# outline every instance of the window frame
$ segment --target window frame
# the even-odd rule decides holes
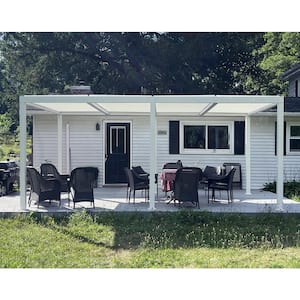
[[[286,151],[288,155],[300,155],[300,147],[298,151],[291,151],[290,146],[290,141],[295,139],[300,140],[300,135],[298,136],[291,136],[291,127],[295,126],[300,127],[300,123],[292,122],[288,122],[290,123],[287,123],[286,142]]]
[[[180,154],[233,154],[234,152],[234,121],[180,121]],[[185,138],[184,134],[185,132],[184,127],[186,126],[205,126],[205,148],[203,149],[184,148],[184,142]],[[208,127],[210,126],[224,126],[228,128],[228,142],[229,148],[227,149],[208,149],[209,142],[208,139]]]

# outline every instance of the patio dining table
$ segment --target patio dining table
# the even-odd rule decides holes
[[[176,175],[177,169],[163,169],[160,175],[161,183],[162,187],[162,191],[167,192],[171,191],[172,189],[172,184],[175,179]]]

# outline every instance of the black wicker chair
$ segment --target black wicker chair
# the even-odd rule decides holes
[[[215,177],[219,175],[219,173],[217,167],[211,166],[207,166],[204,168],[203,175],[203,176],[201,180],[200,179],[200,184],[203,188],[205,192],[205,194],[208,189],[208,178],[213,177]]]
[[[185,167],[177,170],[173,188],[173,194],[172,199],[173,197],[174,202],[178,201],[180,205],[184,202],[190,202],[194,204],[199,208],[199,199],[198,192],[199,182],[202,177],[202,171],[200,168],[192,167]]]
[[[69,183],[70,179],[70,175],[63,175],[59,173],[55,165],[54,165],[50,163],[42,163],[40,167],[41,175],[47,179],[52,178],[54,178],[60,181],[61,187],[61,192],[66,192],[70,193],[70,185]]]
[[[225,190],[227,191],[228,203],[233,202],[233,178],[236,170],[237,169],[233,168],[229,171],[229,173],[223,176],[219,176],[215,177],[216,178],[210,177],[208,180],[208,204],[209,202],[209,193],[211,189],[212,191],[212,200],[215,201],[215,190],[221,190],[219,191]]]
[[[141,176],[145,177],[149,177],[150,174],[144,170],[141,166],[134,166],[133,165],[132,170]]]
[[[71,192],[73,200],[73,208],[75,208],[75,203],[78,202],[91,202],[91,206],[92,204],[94,209],[95,208],[94,199],[94,192],[93,190],[96,179],[96,174],[94,170],[90,167],[78,167],[80,168],[76,168],[71,171],[70,182]]]
[[[39,204],[44,201],[49,200],[51,205],[51,200],[55,200],[59,201],[59,206],[61,202],[60,193],[60,183],[58,180],[51,178],[53,179],[46,179],[41,176],[41,175],[35,168],[31,167],[27,167],[27,175],[29,179],[31,189],[28,203],[30,207],[33,198],[37,203],[38,208]]]
[[[126,167],[124,169],[127,179],[128,183],[127,190],[127,196],[126,196],[130,204],[131,194],[133,191],[133,201],[135,204],[135,191],[137,190],[141,190],[145,191],[145,200],[146,202],[147,193],[149,198],[149,180],[150,179],[139,176],[135,171]],[[148,194],[147,192],[148,190]]]
[[[163,169],[178,169],[183,167],[183,165],[181,161],[181,160],[176,161],[178,162],[170,162],[163,165]]]
[[[141,166],[134,166],[133,165],[132,170],[135,172],[139,175],[145,178],[145,181],[149,183],[149,178],[150,174],[144,170]],[[158,198],[158,175],[156,172],[155,177],[155,182],[154,182],[156,185],[156,198]]]

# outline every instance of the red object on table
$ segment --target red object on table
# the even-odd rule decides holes
[[[162,186],[162,191],[166,192],[170,191],[172,186],[172,182],[175,180],[177,169],[163,169],[161,174],[160,175],[161,182]]]

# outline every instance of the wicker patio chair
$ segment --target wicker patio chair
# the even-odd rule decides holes
[[[94,209],[95,208],[94,199],[94,192],[93,190],[96,178],[96,175],[94,171],[91,167],[78,167],[80,168],[76,168],[71,171],[70,182],[71,191],[73,203],[73,208],[75,208],[75,203],[80,202],[91,202],[91,206],[92,204]]]
[[[179,160],[176,162],[170,162],[163,165],[163,169],[178,169],[183,167],[183,165],[181,161]]]
[[[223,176],[218,176],[214,178],[212,177],[208,179],[208,204],[209,202],[209,193],[211,189],[212,191],[212,200],[215,201],[215,190],[221,190],[219,191],[225,190],[227,191],[228,203],[233,202],[233,178],[236,170],[237,169],[233,168],[229,171],[229,173]]]
[[[202,171],[200,168],[192,167],[185,167],[177,170],[173,188],[173,193],[172,199],[173,197],[174,202],[178,201],[180,205],[184,202],[190,202],[194,204],[199,208],[199,199],[198,192],[199,182],[202,177]]]
[[[127,168],[124,168],[128,183],[127,190],[127,199],[130,204],[131,194],[133,191],[133,203],[135,203],[135,191],[137,190],[141,190],[145,192],[145,200],[146,202],[147,193],[149,198],[149,179],[145,180],[145,178],[138,176],[138,174],[131,169]],[[148,194],[147,192],[148,190]]]
[[[28,204],[31,205],[32,200],[36,200],[38,208],[39,204],[44,201],[49,200],[51,205],[51,200],[55,200],[59,201],[59,207],[61,203],[60,192],[60,183],[58,180],[54,179],[48,179],[48,180],[42,177],[41,175],[35,168],[31,167],[27,167],[27,174],[29,179],[30,185],[30,194]]]

